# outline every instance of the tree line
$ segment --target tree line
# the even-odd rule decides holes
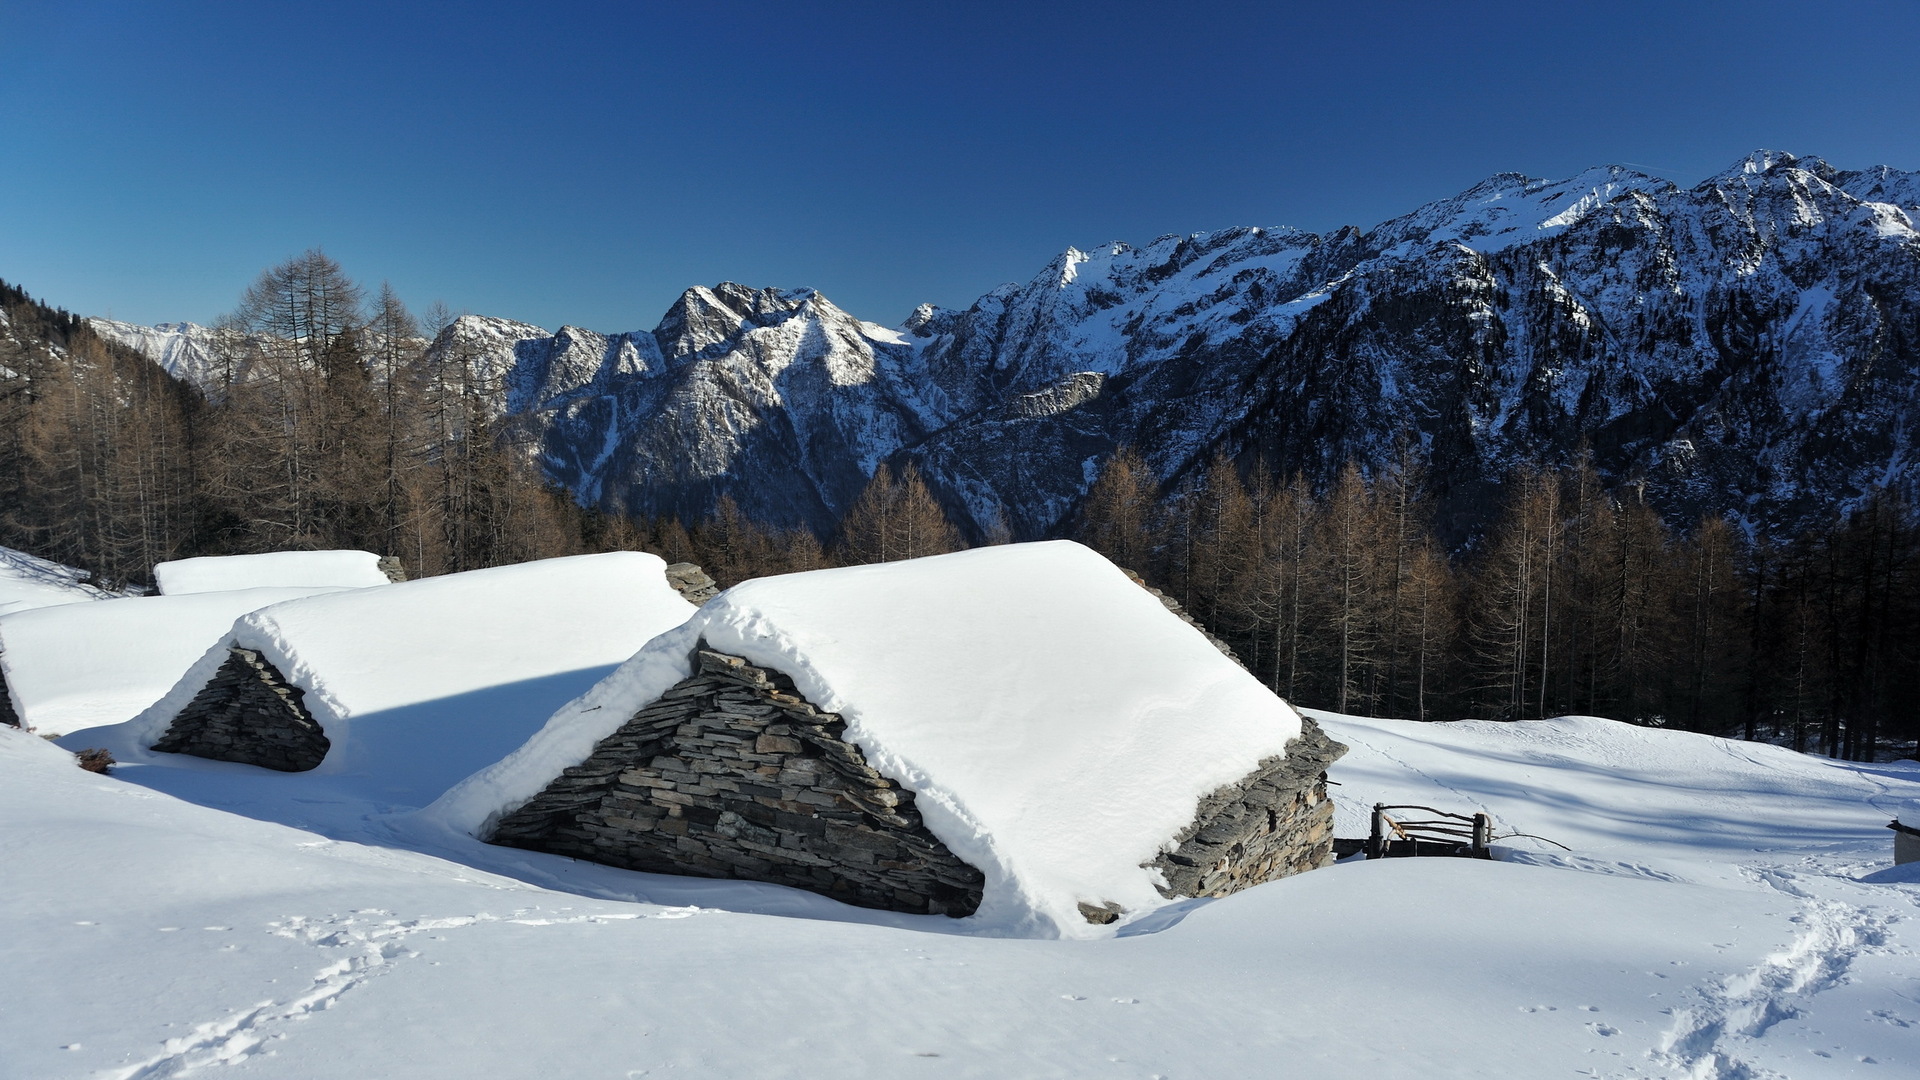
[[[1650,508],[1644,485],[1607,486],[1593,468],[1515,470],[1492,524],[1461,549],[1443,543],[1416,453],[1344,470],[1320,488],[1249,462],[1218,458],[1169,486],[1125,447],[1109,458],[1074,516],[1060,528],[1162,588],[1231,645],[1255,675],[1291,701],[1338,711],[1426,719],[1538,717],[1579,713],[1785,743],[1796,748],[1863,760],[1920,734],[1920,516],[1883,493],[1797,538],[1757,540],[1724,517],[1674,525]],[[0,285],[0,542],[90,570],[106,584],[144,584],[154,562],[194,555],[345,546],[401,556],[413,573],[429,575],[575,553],[634,548],[701,564],[724,585],[767,574],[940,554],[966,545],[912,465],[882,466],[831,535],[763,527],[724,495],[702,521],[642,520],[584,508],[543,477],[535,430],[504,412],[504,370],[457,336],[438,334],[453,318],[440,306],[417,318],[388,287],[366,291],[325,254],[313,250],[262,273],[216,327],[204,385],[190,388],[149,361],[94,335],[85,321]]]
[[[1492,525],[1462,552],[1442,547],[1418,460],[1409,452],[1369,474],[1351,463],[1323,491],[1221,458],[1164,492],[1138,457],[1124,450],[1111,457],[1080,509],[1078,535],[1117,562],[1140,569],[1233,646],[1252,671],[1290,701],[1344,712],[1423,719],[1522,719],[1581,714],[1767,741],[1841,757],[1871,760],[1886,747],[1911,749],[1920,731],[1920,514],[1884,491],[1788,542],[1756,540],[1726,517],[1708,517],[1676,529],[1650,507],[1644,483],[1607,488],[1590,463],[1555,471],[1523,466],[1509,476]]]
[[[441,306],[416,317],[387,285],[368,291],[321,251],[310,251],[263,272],[212,330],[202,380],[192,387],[131,350],[97,336],[83,318],[38,304],[22,290],[0,283],[0,543],[86,569],[106,586],[146,585],[154,563],[181,557],[295,549],[362,548],[401,557],[413,574],[429,575],[599,550],[643,548],[704,564],[722,581],[852,562],[882,561],[956,549],[962,542],[915,471],[882,469],[831,537],[761,528],[723,496],[707,520],[640,521],[582,507],[543,476],[536,429],[505,412],[505,370],[473,341],[440,333],[455,317]]]

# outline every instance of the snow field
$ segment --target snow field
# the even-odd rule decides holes
[[[698,641],[788,674],[810,702],[847,719],[847,736],[877,770],[913,791],[929,830],[987,877],[978,924],[1005,932],[1097,936],[1076,905],[1115,902],[1136,913],[1164,905],[1145,867],[1190,822],[1202,795],[1246,776],[1300,732],[1299,715],[1099,555],[1077,544],[1061,541],[993,547],[915,560],[756,579],[722,593],[680,628],[655,640],[605,682],[560,711],[526,747],[452,791],[429,815],[471,835],[483,835],[498,815],[518,807],[691,670],[690,654]]]
[[[1342,864],[1211,901],[1166,908],[1102,941],[1057,941],[967,936],[953,920],[864,911],[766,886],[636,874],[449,837],[441,847],[410,851],[375,817],[336,839],[278,824],[287,786],[232,787],[219,769],[135,765],[108,779],[79,772],[63,752],[28,735],[0,731],[0,852],[14,886],[0,893],[0,967],[25,988],[0,1015],[0,1076],[133,1078],[190,1075],[227,1063],[260,1077],[822,1076],[1099,1077],[1674,1077],[1914,1075],[1920,973],[1910,928],[1920,885],[1861,882],[1887,860],[1877,809],[1825,836],[1723,835],[1691,862],[1697,878],[1506,862],[1419,860]],[[1533,823],[1533,804],[1497,785],[1483,793],[1464,780],[1506,732],[1520,733],[1494,769],[1596,796],[1643,732],[1585,721],[1495,727],[1325,719],[1337,739],[1361,731],[1374,749],[1364,769],[1334,768],[1342,803],[1481,799],[1510,821]],[[1634,848],[1642,817],[1683,817],[1703,799],[1761,803],[1780,819],[1838,800],[1830,785],[1910,799],[1920,794],[1920,766],[1855,770],[1797,756],[1767,757],[1692,786],[1689,767],[1721,750],[1699,736],[1655,732],[1669,757],[1590,810],[1608,860],[1688,869],[1677,845],[1647,855]],[[779,893],[797,899],[796,918],[749,913]],[[193,799],[230,799],[229,813],[152,790],[162,777]],[[349,795],[348,777],[319,777],[302,795]],[[1636,816],[1602,826],[1623,805]]]

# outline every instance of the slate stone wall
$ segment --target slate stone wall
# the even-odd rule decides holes
[[[1265,760],[1249,777],[1214,791],[1201,800],[1194,823],[1176,837],[1176,845],[1150,865],[1166,876],[1163,896],[1220,897],[1260,883],[1328,864],[1332,856],[1332,804],[1326,792],[1326,769],[1348,749],[1330,738],[1310,719],[1303,717],[1302,735],[1287,744],[1283,755]]]
[[[331,744],[318,723],[304,710],[303,691],[291,684],[256,651],[235,647],[211,680],[201,689],[154,746],[154,750],[250,764],[292,773],[312,769],[323,760]]]
[[[4,674],[0,674],[0,723],[16,727],[23,727],[22,722],[11,701],[10,692],[5,680]]]
[[[951,853],[923,824],[911,794],[869,767],[859,749],[843,739],[844,720],[816,709],[781,674],[708,649],[703,641],[695,654],[696,673],[635,715],[535,798],[500,820],[489,839],[493,843],[545,851],[642,871],[764,881],[806,889],[858,906],[962,917],[979,906],[984,876]]]
[[[677,562],[666,567],[665,574],[668,584],[681,594],[684,599],[698,607],[718,594],[719,590],[717,583],[699,565],[687,562]]]

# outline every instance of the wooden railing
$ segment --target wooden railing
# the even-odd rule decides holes
[[[1491,858],[1492,818],[1484,813],[1464,815],[1413,804],[1374,804],[1366,852],[1368,859],[1425,855],[1460,855],[1479,858]],[[1419,817],[1403,812],[1416,811],[1431,816]]]

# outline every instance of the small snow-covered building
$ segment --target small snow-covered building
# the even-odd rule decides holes
[[[34,608],[0,616],[0,713],[13,712],[13,722],[49,736],[86,727],[127,721],[163,697],[206,650],[221,639],[239,617],[268,605],[339,590],[310,586],[306,588],[259,588],[175,596],[129,597]]]
[[[160,594],[171,595],[272,587],[345,588],[384,585],[394,579],[385,567],[398,565],[371,552],[352,550],[322,550],[318,551],[285,551],[229,556],[207,556],[157,563],[153,569],[154,580]]]
[[[1324,771],[1343,749],[1104,558],[1069,541],[985,548],[932,558],[756,579],[727,590],[556,715],[521,749],[449,791],[427,813],[488,841],[647,871],[751,879],[809,889],[859,906],[978,918],[1013,931],[1075,935],[1179,897],[1216,896],[1322,864],[1331,854],[1331,816]]]
[[[668,584],[662,559],[642,552],[619,552],[538,561],[329,594],[270,606],[240,617],[169,692],[131,724],[140,743],[153,749],[300,773],[325,764],[330,771],[364,770],[370,758],[415,756],[421,767],[465,760],[467,773],[507,752],[559,705],[586,688],[655,635],[681,624],[696,609]]]

